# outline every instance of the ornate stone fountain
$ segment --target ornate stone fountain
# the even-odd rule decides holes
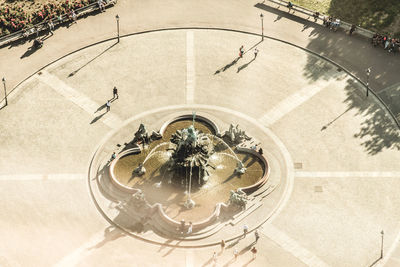
[[[133,206],[137,208],[138,216],[151,217],[156,213],[160,219],[164,221],[163,227],[180,228],[183,221],[192,221],[194,232],[214,223],[224,213],[236,212],[246,208],[246,204],[249,199],[248,194],[260,188],[267,180],[269,171],[266,159],[254,150],[241,147],[242,143],[252,139],[237,126],[230,125],[229,129],[223,135],[219,134],[218,127],[211,121],[204,117],[193,114],[176,117],[162,126],[159,132],[153,131],[150,136],[142,123],[135,134],[129,149],[124,150],[111,162],[109,170],[111,180],[113,184],[125,192],[132,193]]]

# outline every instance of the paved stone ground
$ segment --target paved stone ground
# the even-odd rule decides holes
[[[249,246],[253,240],[252,235],[227,249],[218,259],[217,266],[370,266],[380,255],[380,231],[385,229],[384,258],[377,263],[396,267],[400,250],[396,250],[399,237],[399,199],[397,191],[400,175],[399,132],[387,113],[373,97],[365,98],[365,89],[350,77],[319,58],[286,44],[268,39],[259,44],[260,37],[240,33],[211,30],[176,30],[144,34],[123,38],[119,44],[109,41],[78,52],[51,65],[22,84],[11,94],[8,106],[0,110],[0,175],[2,212],[0,216],[2,242],[0,246],[0,266],[203,266],[212,265],[212,253],[219,250],[218,246],[194,249],[173,248],[166,245],[185,245],[173,240],[164,240],[165,245],[153,245],[126,235],[108,224],[97,211],[88,193],[86,175],[90,159],[97,145],[109,131],[133,116],[159,107],[206,106],[232,110],[259,123],[273,132],[285,146],[293,162],[294,182],[279,212],[260,229],[262,235],[257,245],[259,252],[256,260],[251,260]],[[259,13],[263,11],[266,34],[324,54],[360,76],[371,64],[376,72],[371,83],[375,90],[394,94],[399,80],[394,68],[399,65],[399,58],[372,48],[363,40],[327,31],[319,26],[267,6],[245,1],[187,1],[139,2],[121,0],[116,7],[69,28],[62,28],[47,40],[44,47],[27,58],[19,59],[30,44],[0,49],[0,73],[4,73],[10,88],[46,64],[78,48],[112,36],[115,30],[115,14],[120,13],[122,33],[128,33],[159,28],[197,26],[230,28],[259,33]],[[103,115],[105,102],[111,95],[114,84],[120,89],[120,98],[112,104],[110,113]],[[229,65],[236,58],[241,44],[247,49],[257,45],[260,52],[255,61],[251,50],[235,64]],[[241,229],[239,224],[236,229],[224,230],[211,238],[212,243]],[[233,261],[233,248],[242,252],[237,261]],[[395,106],[396,98],[389,105]],[[250,133],[256,129],[249,127]]]

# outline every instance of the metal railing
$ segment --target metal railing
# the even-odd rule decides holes
[[[290,8],[295,11],[317,19],[318,20],[323,21],[324,17],[329,17],[328,15],[320,14],[316,17],[314,17],[316,12],[300,6],[294,5]],[[367,38],[372,38],[374,34],[374,32],[357,26],[356,31],[357,34],[363,36]],[[351,30],[350,29],[352,25],[352,24],[341,20],[339,27],[345,31]],[[268,0],[268,1],[281,6],[287,7],[287,6],[289,2],[284,0]]]
[[[31,27],[22,29],[16,32],[0,37],[0,47],[1,47],[10,43],[30,36],[33,34],[37,34],[48,29],[48,22],[51,21],[53,22],[54,26],[63,24],[70,19],[68,14],[66,13],[61,15],[61,20],[58,16],[51,19],[40,22]],[[73,9],[77,17],[83,16],[89,13],[100,9],[100,8],[97,2],[96,2],[80,8]],[[105,8],[116,4],[118,0],[111,0],[104,4]]]

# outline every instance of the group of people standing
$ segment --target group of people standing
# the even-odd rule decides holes
[[[245,53],[243,44],[239,49],[239,58],[242,58]],[[254,59],[256,58],[259,52],[259,51],[256,47],[253,52],[254,52]]]
[[[391,38],[391,37],[387,35],[383,35],[379,34],[375,33],[377,34],[374,34],[371,40],[371,44],[376,47],[376,46],[380,46],[381,47],[389,52],[394,52],[392,53],[400,52],[400,39],[396,38]]]
[[[254,246],[252,246],[250,250],[251,251],[253,260],[255,259],[258,251],[256,247]],[[242,238],[244,238],[246,237],[249,230],[248,226],[246,225],[247,224],[243,225],[243,233]],[[225,240],[221,240],[220,244],[221,248],[221,250],[220,254],[222,254],[225,250],[226,243]],[[252,245],[258,242],[260,235],[257,229],[254,232],[255,240],[252,244]],[[213,252],[212,261],[213,259],[214,265],[217,263],[218,257],[217,252]],[[236,247],[233,251],[234,259],[236,261],[239,255],[239,252],[237,248]]]

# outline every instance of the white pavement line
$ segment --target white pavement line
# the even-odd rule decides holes
[[[400,172],[318,172],[296,171],[295,173],[295,177],[308,177],[312,178],[317,177],[321,178],[342,177],[369,177],[373,178],[378,177],[400,177]]]
[[[81,259],[90,254],[93,248],[94,248],[103,241],[104,241],[105,237],[104,235],[104,231],[101,231],[92,236],[89,241],[85,243],[76,249],[71,253],[65,256],[53,266],[58,267],[72,267],[77,265]]]
[[[330,266],[309,251],[303,247],[284,233],[272,225],[273,224],[268,223],[261,228],[261,232],[267,236],[271,239],[281,247],[293,255],[304,263],[309,266]]]
[[[333,84],[342,83],[346,83],[348,79],[345,79],[338,81],[334,78],[338,76],[333,74],[333,78],[329,81],[323,80],[318,81],[311,85],[304,88],[289,96],[259,118],[259,120],[263,125],[263,126],[267,127],[273,124],[287,114],[302,104],[321,91],[326,88]]]
[[[194,46],[194,32],[192,31],[188,31],[186,35],[186,64],[187,62],[186,68],[187,72],[186,73],[186,103],[189,104],[193,104],[194,102],[195,79],[195,67]]]
[[[37,180],[81,180],[87,178],[87,174],[66,173],[62,174],[14,174],[10,175],[4,174],[0,175],[0,181],[9,181],[11,180],[16,181]]]
[[[193,259],[193,250],[191,249],[187,249],[185,253],[186,267],[192,267],[194,266]]]
[[[36,75],[37,79],[42,82],[46,84],[63,96],[87,112],[92,116],[96,115],[98,116],[102,114],[95,114],[99,106],[101,106],[82,93],[76,90],[68,85],[57,77],[43,70],[41,75]],[[122,124],[122,120],[114,114],[108,112],[105,116],[99,120],[111,128],[115,128]]]

